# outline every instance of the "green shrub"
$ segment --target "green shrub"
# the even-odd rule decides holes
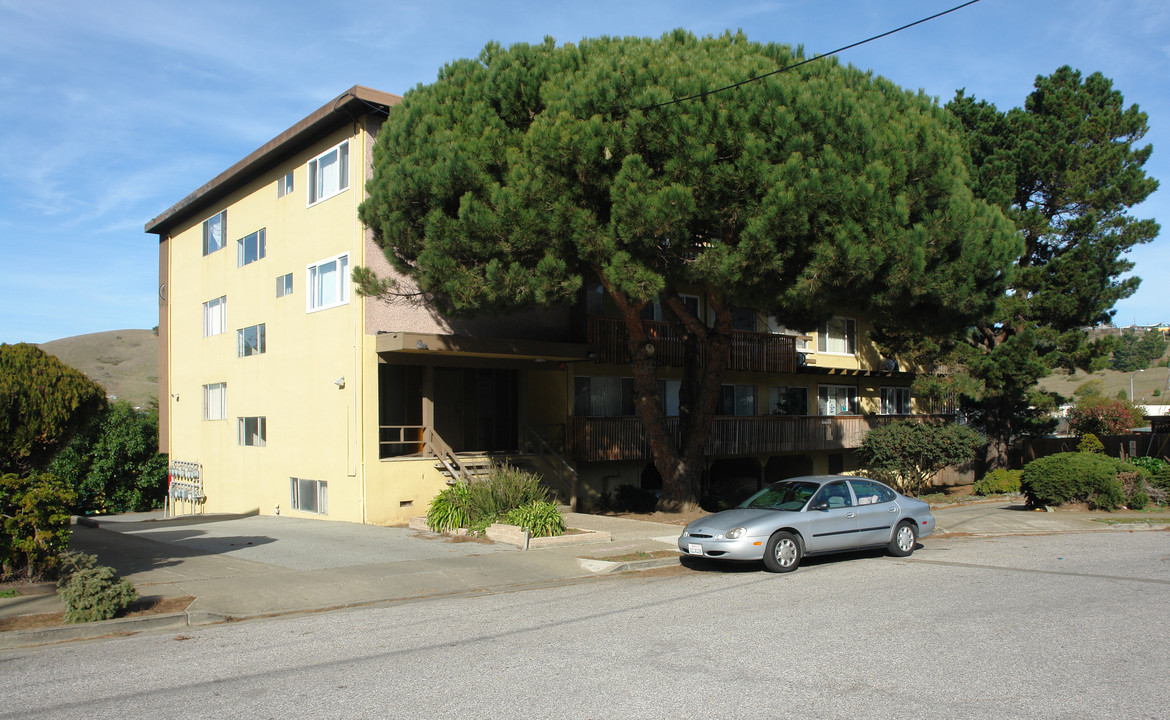
[[[1104,453],[1104,445],[1094,433],[1087,433],[1081,439],[1077,446],[1077,452],[1086,453]]]
[[[1037,459],[1025,466],[1021,478],[1021,489],[1027,497],[1030,504],[1040,506],[1057,505],[1074,501],[1084,501],[1099,509],[1112,510],[1121,505],[1125,498],[1122,484],[1118,476],[1129,467],[1121,461],[1094,453],[1077,452],[1073,453],[1061,453]]]
[[[1160,468],[1151,472],[1151,476],[1148,481],[1156,487],[1165,490],[1170,490],[1170,463]]]
[[[564,519],[557,506],[550,502],[540,501],[521,507],[510,510],[504,517],[505,523],[528,529],[533,537],[542,537],[559,536],[563,534],[565,529]]]
[[[1125,461],[1131,465],[1144,469],[1154,476],[1169,465],[1166,462],[1158,458],[1150,457],[1131,457]]]
[[[983,496],[990,495],[1016,493],[1020,491],[1022,470],[1014,470],[996,469],[986,475],[974,484],[973,490],[975,494]]]
[[[68,583],[74,573],[97,567],[97,556],[75,551],[66,551],[60,555],[60,567],[57,585],[58,591],[62,590]]]
[[[617,512],[649,513],[654,511],[657,507],[658,497],[655,491],[628,484],[623,484],[614,490],[608,504],[611,509]]]
[[[1147,493],[1139,489],[1129,496],[1127,503],[1127,506],[1132,510],[1143,510],[1149,505],[1151,498]]]
[[[491,523],[498,522],[514,509],[548,501],[548,491],[541,483],[538,475],[508,466],[495,466],[485,478],[455,485],[442,491],[431,503],[427,516],[428,527],[439,532],[465,526],[470,532],[481,534]]]
[[[65,585],[59,592],[65,604],[65,620],[71,623],[88,622],[113,618],[138,597],[132,582],[119,578],[112,568],[105,566],[95,566],[74,571]]]
[[[74,500],[74,494],[67,486],[50,474],[28,475],[5,474],[0,477],[0,578],[16,577],[34,579],[55,577],[59,566],[59,556],[67,549],[71,531],[71,518],[69,510]]]
[[[437,532],[441,532],[468,527],[470,519],[466,509],[467,483],[458,483],[441,491],[429,504],[426,519],[428,527]]]

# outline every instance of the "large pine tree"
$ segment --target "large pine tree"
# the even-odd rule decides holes
[[[989,458],[993,465],[1007,466],[1010,443],[1019,435],[1042,428],[1045,400],[1035,388],[1037,380],[1057,368],[1098,369],[1109,344],[1089,344],[1084,328],[1110,320],[1115,302],[1133,294],[1141,279],[1121,277],[1134,266],[1124,256],[1133,246],[1153,240],[1160,229],[1155,221],[1133,219],[1127,211],[1148,197],[1159,185],[1141,169],[1153,150],[1151,145],[1137,146],[1147,131],[1147,116],[1135,105],[1126,106],[1121,93],[1099,72],[1086,77],[1065,65],[1049,76],[1039,76],[1023,107],[1003,112],[960,91],[947,107],[964,125],[977,194],[1000,207],[1014,222],[1025,247],[1013,270],[1010,290],[948,363],[965,369],[978,387],[967,404],[972,416],[993,441]]]
[[[863,71],[825,59],[779,73],[800,58],[784,45],[751,43],[740,33],[700,39],[679,30],[660,38],[599,38],[557,47],[551,39],[540,45],[487,46],[478,59],[451,62],[433,84],[416,87],[390,112],[374,151],[374,175],[360,213],[393,264],[448,313],[475,313],[573,301],[586,278],[596,277],[620,310],[628,331],[637,405],[664,488],[664,508],[694,501],[731,338],[733,308],[745,305],[773,315],[790,327],[811,327],[840,309],[869,314],[878,323],[934,333],[966,326],[985,316],[1004,289],[1004,270],[1019,253],[1018,240],[1000,210],[972,196],[954,119],[932,100]],[[686,364],[680,394],[680,440],[669,430],[659,397],[653,348],[640,311],[657,300],[678,333],[703,353],[703,361]],[[712,313],[710,325],[680,300],[680,292],[702,294]],[[368,294],[386,287],[361,269],[354,274]]]

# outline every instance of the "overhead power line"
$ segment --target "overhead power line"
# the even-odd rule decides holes
[[[747,84],[758,81],[776,74],[782,73],[816,61],[874,41],[938,18],[981,1],[979,0],[971,0],[949,9],[871,37],[784,67],[716,89],[647,106],[640,109],[647,111],[700,98],[734,89]]]

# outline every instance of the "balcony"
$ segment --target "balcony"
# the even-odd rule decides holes
[[[704,453],[709,456],[767,454],[826,450],[856,449],[871,428],[897,420],[911,420],[920,422],[953,421],[954,415],[888,415],[884,416],[790,416],[718,417],[713,420],[711,434]],[[570,456],[581,461],[648,460],[650,456],[641,418],[635,417],[593,418],[573,417],[569,419]],[[678,427],[676,418],[670,418],[670,427],[677,439]]]
[[[796,350],[796,340],[794,336],[733,330],[728,370],[785,373],[796,372],[800,359]],[[588,342],[597,348],[596,363],[625,364],[630,361],[628,346],[628,331],[622,319],[590,315],[588,319]],[[668,322],[645,321],[644,324],[655,348],[655,360],[661,366],[682,367],[685,350],[683,340]]]

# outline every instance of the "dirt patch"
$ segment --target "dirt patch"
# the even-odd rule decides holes
[[[593,559],[611,562],[631,562],[643,560],[666,558],[677,558],[681,554],[676,550],[656,550],[654,551],[640,551],[628,553],[622,555],[601,557]]]
[[[195,598],[188,596],[166,598],[154,596],[147,596],[134,601],[120,617],[140,617],[172,613],[184,611]],[[26,615],[0,619],[0,632],[46,628],[66,625],[63,612]]]
[[[658,511],[647,513],[634,513],[630,512],[618,513],[598,513],[606,516],[670,524],[684,526],[702,517],[714,514],[697,507],[693,509],[679,512],[664,512]]]

